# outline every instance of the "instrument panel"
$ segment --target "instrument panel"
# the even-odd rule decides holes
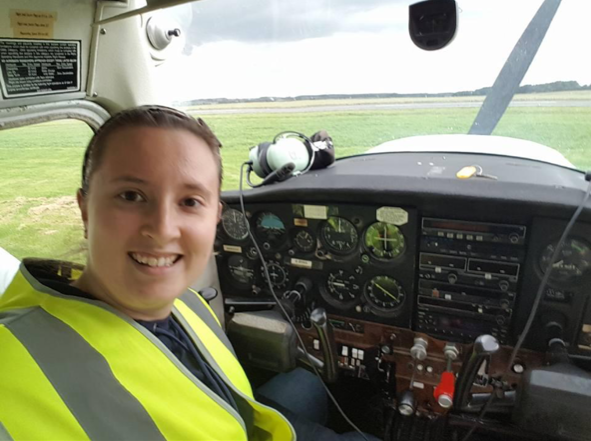
[[[513,345],[527,317],[536,289],[548,268],[558,240],[548,229],[560,232],[557,221],[537,220],[530,235],[531,226],[524,223],[497,223],[462,220],[420,215],[416,208],[368,204],[249,203],[244,217],[238,205],[227,205],[220,223],[216,245],[221,287],[226,299],[234,305],[263,304],[272,305],[273,301],[258,254],[247,233],[250,228],[263,253],[274,292],[280,298],[296,300],[296,320],[304,328],[310,327],[306,316],[315,307],[324,307],[330,315],[408,329],[450,342],[470,343],[480,334],[493,334],[502,344]],[[586,288],[591,276],[591,248],[588,224],[576,227],[555,260],[541,309],[563,318],[573,353],[591,354],[591,308],[588,304]],[[363,325],[353,325],[346,320],[334,320],[333,327],[363,335]],[[525,346],[542,350],[544,344],[534,339],[544,328],[540,322]],[[307,285],[305,292],[297,289]]]
[[[301,322],[305,322],[305,310],[322,305],[331,313],[347,314],[353,317],[406,327],[410,326],[415,277],[417,220],[416,210],[406,208],[340,204],[336,205],[276,204],[271,208],[267,205],[250,204],[245,217],[236,207],[228,206],[223,215],[218,234],[218,269],[224,295],[237,301],[272,301],[258,253],[247,235],[249,226],[267,262],[269,275],[274,291],[280,298],[290,296],[298,282],[306,281],[312,288],[299,303],[305,305]]]

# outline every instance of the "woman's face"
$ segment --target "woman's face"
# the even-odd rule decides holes
[[[88,196],[78,198],[87,233],[89,253],[86,270],[77,285],[136,319],[157,319],[167,316],[174,300],[201,275],[211,254],[220,212],[218,167],[210,147],[200,138],[186,130],[144,127],[120,129],[108,136],[102,161],[91,177]]]

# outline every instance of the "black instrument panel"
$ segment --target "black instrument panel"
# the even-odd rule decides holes
[[[288,296],[300,280],[309,279],[312,287],[300,303],[305,302],[307,307],[325,306],[328,312],[405,327],[410,327],[415,279],[418,222],[416,210],[402,207],[343,204],[249,204],[247,214],[249,225],[268,265],[269,274],[276,296]],[[272,300],[258,254],[249,238],[243,235],[245,219],[236,206],[227,206],[218,233],[218,269],[224,297],[240,299]]]

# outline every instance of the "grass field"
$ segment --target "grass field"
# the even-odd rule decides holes
[[[34,256],[54,257],[81,260],[82,256],[76,252],[82,242],[81,225],[78,216],[74,195],[79,183],[81,163],[84,149],[92,133],[82,122],[62,121],[0,132],[0,245],[17,257]],[[467,133],[478,110],[470,108],[377,111],[351,111],[343,110],[327,113],[299,113],[212,115],[205,117],[225,146],[222,151],[225,171],[224,190],[237,188],[240,163],[248,159],[248,149],[284,130],[299,131],[310,135],[320,129],[326,129],[333,138],[338,157],[360,153],[383,142],[408,136],[441,133]],[[591,169],[591,108],[583,107],[510,108],[493,134],[528,139],[555,148],[580,169]],[[561,96],[549,99],[572,99]],[[537,95],[536,100],[545,99]],[[199,114],[196,108],[192,113]]]

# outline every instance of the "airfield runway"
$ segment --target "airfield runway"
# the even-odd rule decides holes
[[[279,107],[257,108],[250,108],[198,109],[190,110],[190,114],[207,115],[244,114],[279,113],[301,113],[324,112],[355,111],[401,110],[412,109],[437,109],[460,108],[478,108],[482,106],[482,101],[474,101],[472,102],[418,102],[414,103],[360,104],[327,105],[303,107]],[[510,104],[510,107],[591,107],[591,100],[539,100],[535,101],[515,101]]]

